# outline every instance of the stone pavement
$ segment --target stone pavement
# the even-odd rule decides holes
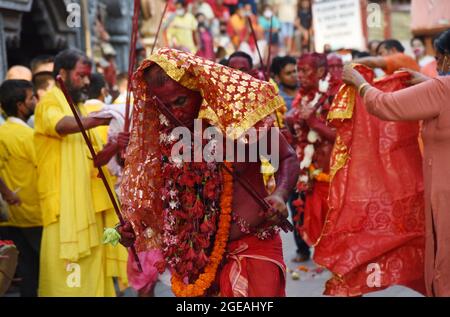
[[[282,235],[284,259],[288,268],[291,272],[294,271],[299,274],[300,280],[294,280],[292,277],[292,273],[288,273],[287,278],[286,293],[288,297],[321,297],[323,293],[327,279],[331,277],[331,273],[327,271],[318,274],[313,271],[318,268],[312,260],[301,264],[295,263],[291,261],[295,256],[296,249],[293,234],[283,232]],[[372,293],[364,296],[367,297],[417,297],[422,295],[408,288],[400,286],[394,286],[385,290]],[[300,266],[305,266],[300,269],[297,268]]]

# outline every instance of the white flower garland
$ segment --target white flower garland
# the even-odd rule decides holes
[[[303,153],[304,157],[300,164],[300,170],[308,169],[312,162],[315,151],[314,143],[315,144],[321,139],[319,133],[312,129],[310,129],[307,136],[307,140],[309,144],[305,147]],[[301,101],[302,107],[305,107],[309,109],[313,109],[322,97],[328,90],[330,86],[330,82],[331,76],[329,72],[328,75],[323,79],[319,80],[319,89],[312,100],[308,102],[307,96],[304,96]],[[299,181],[306,184],[309,182],[309,177],[307,172],[306,175],[302,175],[299,179]],[[322,107],[319,107],[316,112],[316,114],[320,114]]]

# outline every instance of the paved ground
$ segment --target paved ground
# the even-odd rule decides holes
[[[327,271],[318,274],[313,271],[318,267],[311,261],[301,264],[309,270],[308,272],[298,270],[298,264],[291,261],[294,257],[296,248],[292,233],[287,234],[282,233],[284,258],[289,270],[297,272],[300,276],[300,280],[294,280],[291,273],[288,274],[286,292],[288,297],[317,297],[322,296],[326,280],[332,275]],[[395,286],[385,290],[368,294],[367,297],[413,297],[422,296],[422,295],[408,288],[400,286]]]
[[[295,255],[296,248],[292,233],[282,233],[284,259],[290,271],[287,277],[287,281],[286,292],[288,297],[317,297],[322,296],[326,280],[330,277],[330,273],[326,271],[319,273],[315,273],[317,266],[311,261],[301,264],[304,266],[303,271],[298,269],[299,265],[290,261]],[[399,286],[395,286],[385,290],[372,293],[365,296],[372,297],[417,297],[422,295],[407,288]],[[164,275],[160,278],[161,282],[156,283],[155,290],[155,297],[173,297],[170,287],[170,279],[168,275]],[[126,289],[124,297],[135,297],[137,293],[130,289]],[[7,296],[15,297],[19,296],[17,288],[12,290]],[[299,274],[299,280],[294,280],[291,273],[295,271]]]
[[[325,283],[331,275],[327,270],[319,274],[315,273],[317,267],[312,260],[302,264],[304,271],[298,269],[299,265],[290,260],[294,258],[296,248],[292,233],[282,233],[284,259],[291,273],[288,273],[286,291],[288,297],[321,297],[324,290]],[[399,286],[395,286],[385,290],[365,295],[368,297],[415,297],[422,296],[418,293],[405,287]],[[161,283],[156,284],[155,294],[157,297],[164,296],[173,296],[168,285]],[[292,277],[292,272],[298,272],[300,279],[295,281]],[[165,279],[167,284],[168,282],[167,276]],[[305,272],[307,268],[308,272]]]

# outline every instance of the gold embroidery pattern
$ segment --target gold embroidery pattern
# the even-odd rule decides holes
[[[327,119],[331,121],[332,120],[340,119],[342,120],[347,119],[351,119],[353,115],[354,105],[355,105],[356,91],[354,88],[347,85],[343,85],[340,89],[337,95],[340,97],[335,99],[330,109]]]
[[[173,79],[189,89],[200,91],[204,99],[203,103],[199,112],[199,118],[208,120],[210,124],[218,126],[228,136],[234,139],[276,110],[282,108],[284,103],[282,98],[278,94],[272,84],[258,80],[242,72],[208,61],[185,52],[169,49],[161,49],[144,62],[138,71],[137,76],[153,63],[157,64]],[[140,91],[145,95],[146,91]]]

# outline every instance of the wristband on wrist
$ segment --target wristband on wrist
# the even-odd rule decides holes
[[[368,83],[364,83],[360,85],[358,89],[358,93],[361,97],[362,90],[366,87],[371,85]]]

